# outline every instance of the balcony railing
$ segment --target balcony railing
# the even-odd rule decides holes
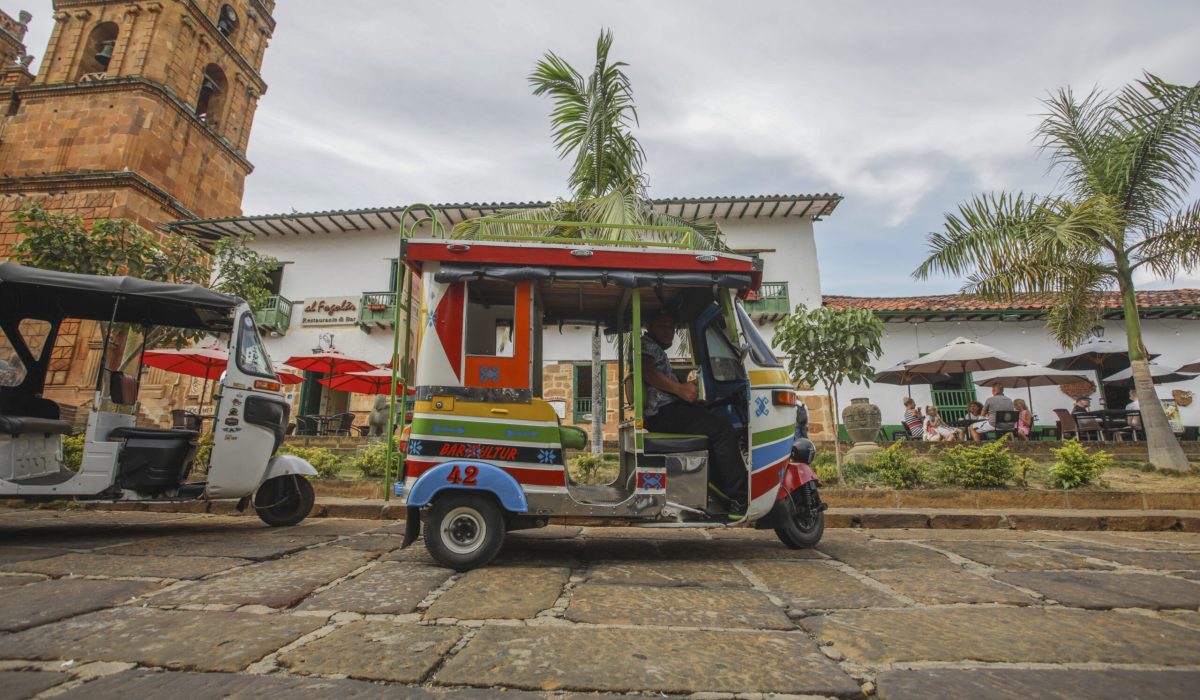
[[[274,335],[283,335],[289,329],[293,306],[293,302],[281,296],[275,295],[268,298],[262,306],[254,312],[254,320],[260,331]]]
[[[575,397],[573,403],[573,416],[574,422],[579,423],[591,420],[592,406],[592,401],[591,397]]]
[[[776,321],[791,312],[787,282],[764,282],[759,290],[750,293],[745,302],[745,309],[752,319],[761,322],[771,322]]]
[[[368,333],[377,328],[389,329],[393,327],[394,322],[396,299],[396,292],[367,292],[362,294],[360,301],[357,323],[360,328]]]

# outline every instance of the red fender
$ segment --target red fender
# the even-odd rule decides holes
[[[819,481],[817,475],[809,465],[801,462],[791,461],[786,466],[777,496],[777,500],[782,500],[811,481]]]

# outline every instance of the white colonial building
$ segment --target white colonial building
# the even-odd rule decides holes
[[[233,235],[248,236],[254,249],[281,261],[269,306],[256,313],[272,356],[276,361],[332,346],[342,353],[377,363],[387,362],[392,352],[391,322],[396,298],[394,284],[403,206],[175,222],[171,229],[207,239]],[[762,259],[764,285],[757,298],[747,304],[748,312],[762,324],[764,335],[770,341],[774,322],[797,304],[816,306],[822,302],[813,222],[833,213],[842,197],[832,194],[656,199],[655,208],[689,219],[718,222],[731,249]],[[545,398],[563,400],[566,420],[584,424],[591,416],[591,328],[567,326],[559,332],[547,330],[543,350]],[[349,411],[364,415],[371,408],[372,398],[329,390],[312,375],[292,392],[297,415]],[[446,230],[467,218],[492,215],[509,209],[541,206],[545,203],[439,204],[433,206]],[[616,416],[616,365],[610,365],[606,375],[606,419]],[[614,360],[616,350],[605,342],[604,359]],[[606,420],[606,434],[615,431],[615,420]],[[536,248],[530,248],[530,260],[536,260]]]

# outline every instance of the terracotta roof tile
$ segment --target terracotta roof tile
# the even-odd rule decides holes
[[[823,305],[837,309],[852,308],[866,309],[878,312],[912,311],[917,312],[939,311],[952,312],[1026,310],[1048,309],[1053,303],[1053,295],[1022,295],[1011,302],[1001,303],[987,301],[973,295],[940,295],[904,297],[863,297],[832,295],[823,295]],[[1174,289],[1137,292],[1138,306],[1142,308],[1165,307],[1200,307],[1200,289]],[[1118,309],[1122,307],[1119,292],[1106,292],[1101,294],[1102,308]]]

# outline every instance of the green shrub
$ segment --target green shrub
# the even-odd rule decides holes
[[[1007,450],[1007,436],[1003,439],[976,445],[955,445],[939,452],[935,466],[935,472],[938,479],[944,483],[971,488],[991,488],[1004,487],[1019,473],[1024,477],[1031,465],[1030,460],[1014,456]]]
[[[1051,450],[1056,460],[1049,470],[1050,482],[1061,489],[1072,489],[1092,483],[1111,465],[1112,459],[1111,455],[1103,451],[1089,453],[1076,438],[1064,443],[1062,448]]]
[[[85,433],[80,433],[76,435],[64,436],[62,442],[63,461],[66,468],[77,472],[81,468],[85,438]]]
[[[902,443],[896,442],[878,452],[874,453],[866,465],[870,471],[874,473],[878,480],[895,489],[911,488],[920,485],[924,480],[923,468],[914,460],[909,450],[904,447]]]
[[[358,470],[365,478],[382,478],[385,474],[387,444],[381,441],[359,448],[346,463],[347,468]],[[393,456],[391,473],[394,477],[399,474],[403,461],[403,457],[393,443]]]
[[[831,451],[828,452],[822,452],[817,455],[810,466],[816,473],[818,478],[824,486],[837,483],[836,455]]]
[[[279,454],[290,454],[306,460],[318,471],[317,478],[326,479],[337,478],[343,465],[343,459],[336,453],[329,449],[317,447],[286,446],[279,450]]]
[[[584,483],[592,483],[596,478],[601,468],[605,466],[606,462],[603,454],[583,453],[573,458],[572,463],[572,473],[577,480]]]
[[[198,447],[193,462],[193,471],[198,472],[207,473],[214,442],[214,438],[212,434],[208,434],[201,437],[198,441]]]

